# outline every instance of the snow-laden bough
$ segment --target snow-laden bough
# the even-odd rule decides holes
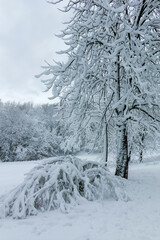
[[[85,161],[72,156],[64,156],[62,157],[57,157],[46,161],[32,169],[27,175],[23,183],[6,195],[1,199],[0,214],[0,218],[11,216],[14,218],[24,218],[29,215],[35,215],[39,212],[48,211],[60,208],[64,213],[75,205],[80,204],[81,200],[85,199],[92,201],[99,199],[129,200],[123,189],[120,178],[113,176],[106,167],[97,162]]]

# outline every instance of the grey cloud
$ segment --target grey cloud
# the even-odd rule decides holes
[[[31,99],[36,102],[45,102],[50,101],[46,98],[51,95],[42,93],[44,87],[39,79],[35,79],[34,75],[35,75],[41,72],[40,66],[44,64],[44,60],[51,62],[52,58],[62,59],[54,53],[64,47],[64,43],[55,37],[54,34],[59,33],[63,27],[62,22],[65,22],[66,15],[58,11],[56,6],[47,4],[45,0],[16,0],[12,1],[8,0],[0,0],[0,74],[0,99],[5,100],[26,101],[26,99]]]

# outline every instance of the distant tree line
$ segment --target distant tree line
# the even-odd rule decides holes
[[[58,106],[55,104],[50,104],[34,105],[31,103],[26,103],[22,104],[11,102],[4,103],[0,101],[0,161],[6,162],[9,161],[23,161],[36,160],[53,156],[74,153],[83,150],[88,151],[92,151],[94,144],[94,140],[96,136],[96,121],[91,123],[86,129],[81,129],[81,133],[75,138],[75,133],[76,129],[74,125],[62,116],[58,114]],[[99,145],[94,148],[97,152],[103,149]]]
[[[0,161],[21,161],[36,160],[53,156],[67,154],[73,154],[80,151],[85,151],[92,152],[90,151],[103,152],[104,148],[103,140],[106,135],[104,131],[100,136],[99,133],[99,117],[96,115],[89,124],[79,127],[77,122],[73,123],[70,119],[66,118],[64,112],[60,115],[58,105],[52,104],[34,105],[31,103],[19,104],[10,102],[6,103],[0,102]],[[141,162],[143,159],[143,151],[150,148],[148,147],[153,147],[156,142],[154,134],[154,142],[153,138],[147,129],[141,128],[137,126],[134,131],[129,134],[132,145],[132,155],[138,155]],[[117,130],[116,123],[113,118],[107,129],[108,152],[115,154],[117,147],[116,138]]]
[[[60,145],[62,138],[57,132],[59,127],[54,117],[53,117],[56,111],[56,107],[52,105],[33,106],[31,103],[22,104],[10,103],[4,103],[0,102],[0,161],[14,161],[33,160],[52,156],[58,153],[61,149]]]

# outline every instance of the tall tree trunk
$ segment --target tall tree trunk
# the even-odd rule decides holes
[[[120,176],[127,179],[128,177],[128,165],[130,158],[129,154],[128,153],[128,144],[127,133],[126,124],[124,121],[124,112],[126,107],[124,103],[121,103],[116,110],[117,115],[118,129],[118,147],[117,162],[115,175]],[[116,61],[117,67],[117,71],[116,90],[116,102],[118,102],[121,98],[121,89],[120,82],[121,84],[120,61],[120,53],[118,53],[117,56],[117,63]]]
[[[142,163],[143,161],[143,150],[140,150],[139,157],[139,162]]]
[[[139,156],[139,162],[142,163],[143,161],[143,156],[144,142],[144,138],[145,136],[143,132],[141,135],[140,149]]]
[[[105,123],[105,127],[104,140],[104,161],[106,166],[107,166],[108,158],[108,125],[109,124]]]
[[[119,144],[118,148],[117,161],[116,170],[115,175],[120,176],[124,178],[128,179],[128,166],[130,158],[129,154],[128,153],[128,141],[127,137],[126,124],[123,124],[123,125],[119,127],[119,134],[118,138]]]

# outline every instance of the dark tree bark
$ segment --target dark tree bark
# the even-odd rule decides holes
[[[143,132],[141,135],[140,151],[139,154],[139,162],[142,163],[143,161],[143,154],[144,142],[144,138],[145,136]]]
[[[130,154],[128,154],[128,144],[127,133],[126,124],[123,124],[123,126],[120,126],[119,133],[119,142],[117,158],[117,162],[115,175],[120,176],[124,178],[128,179],[128,167],[130,158]]]
[[[104,146],[104,156],[105,164],[107,167],[108,157],[108,124],[106,124],[105,127],[105,133]]]
[[[139,162],[142,163],[143,161],[143,150],[141,150],[139,154]]]
[[[118,129],[118,150],[117,159],[116,170],[115,175],[120,176],[127,179],[128,177],[128,165],[129,161],[128,150],[128,140],[127,135],[126,122],[124,122],[124,112],[126,107],[125,104],[122,103],[116,110],[117,115]],[[117,72],[116,91],[116,101],[118,102],[121,98],[121,82],[120,63],[120,52],[117,56],[117,63],[116,61],[117,67]]]

